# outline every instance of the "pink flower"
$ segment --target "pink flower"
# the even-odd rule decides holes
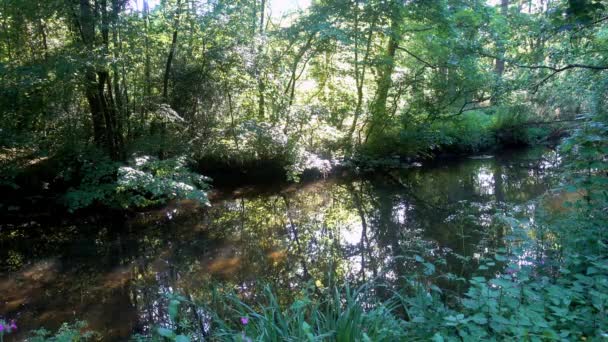
[[[249,321],[248,317],[241,317],[240,320],[242,324],[243,325],[247,325]]]

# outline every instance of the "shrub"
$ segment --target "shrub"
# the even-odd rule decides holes
[[[31,336],[27,341],[36,342],[76,342],[93,341],[102,340],[98,333],[87,330],[87,326],[86,322],[78,321],[71,324],[65,323],[54,333],[42,328],[31,332]]]
[[[189,171],[186,165],[187,159],[183,157],[161,160],[148,156],[135,157],[126,165],[115,162],[104,156],[98,156],[92,160],[87,158],[80,161],[81,165],[78,172],[81,176],[80,184],[76,187],[71,188],[64,197],[65,203],[71,211],[97,204],[120,208],[143,207],[166,202],[171,199],[194,199],[204,204],[208,204],[206,193],[208,178]]]
[[[530,120],[533,116],[529,107],[522,105],[515,105],[513,106],[505,106],[499,107],[494,111],[492,123],[490,129],[496,138],[497,143],[503,146],[515,146],[528,145],[549,134],[547,130],[538,126],[529,125]]]
[[[491,117],[485,113],[480,111],[470,111],[445,121],[439,121],[433,124],[432,128],[436,133],[437,138],[436,145],[444,150],[465,153],[476,153],[488,149],[493,148],[495,143],[494,137],[490,129],[491,121]]]

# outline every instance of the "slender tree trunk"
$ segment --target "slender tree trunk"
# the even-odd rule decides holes
[[[261,75],[258,75],[258,116],[262,121],[265,117],[265,94],[264,96],[265,89],[265,85],[262,79]]]
[[[496,44],[497,51],[498,57],[495,61],[495,65],[494,70],[496,76],[497,82],[497,89],[494,89],[494,93],[492,94],[491,99],[492,104],[495,104],[499,102],[499,89],[502,82],[502,77],[504,72],[505,66],[505,62],[504,58],[505,52],[505,48],[503,42],[503,37],[498,37]],[[507,17],[508,11],[509,0],[501,0],[500,8],[501,14],[505,19]]]
[[[504,72],[505,64],[504,56],[505,52],[504,45],[502,42],[502,36],[496,42],[498,53],[500,58],[497,58],[495,62],[495,72],[497,77],[501,78]],[[509,0],[501,0],[501,4],[500,7],[501,11],[501,15],[506,18],[508,11]]]
[[[174,22],[174,30],[172,36],[172,41],[166,63],[165,71],[163,81],[163,90],[162,94],[163,102],[168,104],[169,101],[168,96],[168,85],[172,64],[176,49],[177,43],[179,26],[180,22],[181,6],[181,0],[177,0],[176,7],[175,17]],[[160,137],[159,158],[164,160],[165,156],[165,139],[167,131],[166,123],[163,118],[160,124]]]
[[[48,47],[46,30],[46,26],[42,18],[38,20],[39,29],[41,37],[43,51],[44,59],[48,61]]]
[[[179,26],[180,18],[180,14],[181,0],[177,0],[175,17],[174,24],[174,29],[172,37],[172,41],[168,56],[167,58],[165,72],[163,82],[163,101],[168,102],[168,83],[170,75],[172,63],[174,56],[176,48],[177,43]]]
[[[123,125],[127,118],[127,113],[125,105],[123,90],[121,92],[119,66],[117,61],[119,61],[122,53],[122,43],[120,39],[118,28],[119,22],[119,14],[121,10],[121,5],[119,0],[112,0],[112,7],[111,22],[112,32],[113,54],[115,62],[112,63],[112,83],[115,106],[117,138],[116,140],[122,151],[123,139],[122,140],[124,129]]]
[[[149,6],[147,0],[143,0],[144,31],[144,48],[145,52],[144,71],[144,101],[143,108],[144,118],[147,111],[147,104],[151,97],[151,79],[150,75],[151,71],[150,63],[149,42]]]
[[[259,58],[263,52],[263,45],[259,43],[257,51],[258,57],[258,62],[256,74],[257,74],[258,92],[258,117],[263,120],[265,116],[265,86],[262,75],[262,68],[259,64]],[[259,26],[259,31],[261,37],[264,32],[264,24],[265,6],[266,2],[265,0],[261,0],[261,12]]]
[[[261,12],[260,25],[259,29],[260,33],[263,33],[264,31],[264,23],[265,17],[264,19],[265,13],[266,0],[261,0]]]
[[[502,167],[498,162],[499,161],[495,161],[495,164],[493,168],[494,188],[494,192],[495,198],[497,202],[504,202],[505,198],[503,178],[501,177],[503,176]]]
[[[286,215],[288,219],[296,245],[298,255],[300,258],[303,271],[303,275],[305,280],[311,279],[307,267],[306,259],[303,248],[302,248],[299,237],[298,229],[294,223],[290,213],[291,213],[290,203],[288,201],[287,197],[283,196],[284,201],[286,210]]]
[[[359,17],[357,13],[355,17],[355,55],[354,68],[357,93],[357,100],[353,120],[350,128],[348,132],[347,145],[347,151],[349,154],[352,150],[352,138],[362,111],[363,101],[363,89],[366,71],[366,67],[371,49],[373,35],[377,18],[375,15],[370,25],[366,42],[366,47],[363,58],[359,61],[359,38],[358,40],[359,32]],[[358,2],[357,7],[358,9]]]
[[[114,82],[118,76],[117,72],[110,74],[109,70],[104,68],[98,72],[99,92],[106,123],[106,131],[108,147],[112,157],[115,159],[123,159],[122,121],[120,116],[119,95],[118,88],[115,93],[111,85],[115,84],[117,88],[119,84]],[[105,56],[110,56],[110,27],[114,26],[119,13],[108,13],[108,5],[107,0],[101,0],[101,21],[102,25],[101,29],[104,51]],[[118,12],[119,9],[116,0],[112,0],[113,11]],[[112,63],[112,68],[116,68],[116,63]]]
[[[361,237],[359,247],[361,255],[361,268],[360,273],[362,276],[363,281],[365,281],[365,271],[367,267],[365,256],[366,250],[369,252],[369,244],[367,236],[367,222],[365,212],[362,204],[362,200],[352,184],[349,184],[348,189],[352,196],[354,204],[359,215],[361,222],[362,229],[361,232]],[[369,255],[369,263],[371,263],[371,255]],[[367,243],[367,248],[366,245],[366,241]]]
[[[303,57],[307,51],[311,48],[313,40],[316,34],[316,31],[309,36],[304,46],[301,47],[295,57],[291,67],[291,77],[287,87],[286,92],[290,92],[289,103],[290,107],[293,103],[295,95],[295,91],[296,81],[298,80],[297,73],[298,65]]]
[[[236,124],[234,116],[234,111],[232,101],[231,90],[226,87],[227,96],[229,108],[229,112],[231,121],[231,129],[233,137],[237,151],[239,150],[239,142],[236,130]]]

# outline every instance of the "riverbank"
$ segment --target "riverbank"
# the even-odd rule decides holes
[[[413,157],[394,155],[388,158],[377,158],[363,154],[343,160],[327,160],[317,157],[303,164],[296,173],[288,173],[289,167],[278,161],[253,161],[245,164],[235,163],[227,164],[217,160],[204,160],[184,165],[184,172],[193,169],[210,177],[211,188],[226,189],[271,184],[287,185],[295,181],[304,183],[331,177],[344,177],[416,167],[423,165],[437,165],[443,162],[488,156],[528,148],[524,146],[512,146],[506,147],[495,146],[475,152],[449,152],[441,150],[423,156]],[[0,201],[0,214],[5,222],[18,222],[33,218],[43,219],[61,212],[69,216],[70,203],[66,199],[66,193],[81,188],[89,175],[72,161],[65,158],[35,158],[31,157],[20,163],[20,168],[10,180],[5,180],[0,188],[4,195]],[[107,202],[103,201],[107,187],[104,182],[112,181],[116,176],[112,168],[119,168],[120,164],[102,160],[98,165],[92,164],[93,169],[102,172],[86,184],[90,191],[81,195],[92,198],[90,204],[77,207],[85,217],[89,213],[104,211],[111,215],[121,215],[120,211],[126,209],[125,214],[133,210],[139,211],[161,207],[168,198],[157,203],[151,202],[143,206],[118,207],[114,198],[107,198]],[[144,188],[138,196],[148,196]],[[555,145],[554,141],[546,142],[550,146]]]

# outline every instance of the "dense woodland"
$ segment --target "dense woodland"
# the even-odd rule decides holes
[[[546,218],[542,241],[534,245],[555,260],[550,269],[531,269],[529,294],[510,280],[492,284],[476,279],[467,298],[485,298],[488,306],[411,303],[420,286],[415,286],[384,306],[349,299],[345,311],[338,297],[317,304],[318,292],[290,314],[248,327],[248,335],[266,340],[301,339],[369,340],[432,339],[526,338],[537,341],[607,337],[606,184],[608,145],[608,3],[601,0],[314,0],[309,6],[280,16],[272,12],[272,0],[163,0],[157,2],[118,0],[1,0],[0,7],[0,185],[2,193],[0,212],[6,219],[19,220],[22,211],[59,209],[68,212],[97,208],[129,209],[150,207],[175,198],[195,199],[208,205],[208,188],[221,184],[279,181],[326,176],[339,168],[354,172],[395,169],[417,161],[491,153],[507,148],[543,144],[558,148],[564,160],[562,189],[581,195],[572,209]],[[522,305],[496,309],[490,291],[502,287]],[[338,318],[369,326],[374,319],[393,326],[364,331],[355,324],[346,328]],[[222,323],[218,339],[239,336],[241,327]],[[524,311],[528,322],[542,320],[543,327],[511,324]],[[526,298],[550,297],[552,304],[541,309]],[[188,334],[179,330],[158,332],[176,341]],[[259,318],[281,309],[271,299]],[[326,331],[349,330],[341,339]],[[491,316],[503,312],[505,321],[492,321]],[[171,303],[187,303],[183,297],[175,297]],[[559,301],[566,292],[571,302]],[[326,317],[311,313],[324,310]]]
[[[494,6],[484,1],[315,1],[308,9],[281,17],[272,16],[268,1],[162,1],[156,7],[123,0],[71,1],[6,1],[2,3],[1,72],[1,108],[4,184],[15,185],[13,177],[25,166],[39,163],[37,191],[43,183],[60,192],[83,185],[72,204],[77,207],[109,200],[109,193],[91,193],[89,185],[112,181],[121,165],[151,163],[182,164],[195,171],[223,176],[227,170],[252,170],[251,174],[228,173],[240,178],[258,174],[284,174],[295,177],[307,168],[327,168],[345,160],[407,159],[449,153],[472,153],[512,145],[532,144],[564,133],[550,122],[568,122],[606,109],[606,7],[599,1],[502,1]]]

